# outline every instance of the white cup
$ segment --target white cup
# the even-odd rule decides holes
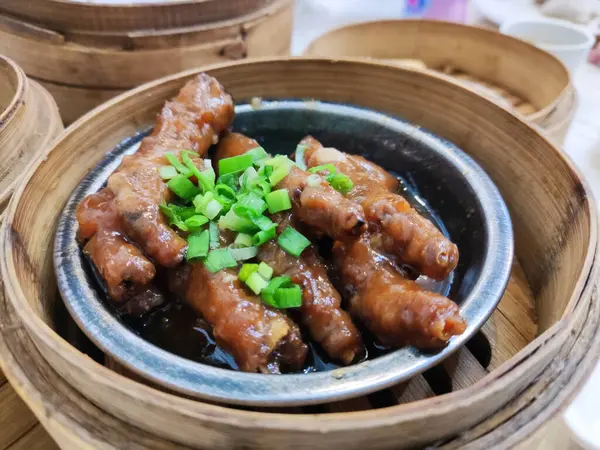
[[[558,19],[542,18],[524,18],[508,22],[502,25],[500,29],[502,33],[527,41],[557,57],[570,71],[574,72],[586,59],[595,42],[595,38],[592,32],[585,27],[576,25],[570,22]]]

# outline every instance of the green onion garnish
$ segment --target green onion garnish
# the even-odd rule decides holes
[[[258,253],[258,247],[252,246],[253,247],[235,248],[231,248],[230,251],[233,257],[238,261],[242,261],[250,259],[256,257]]]
[[[245,282],[248,287],[258,296],[264,288],[268,286],[268,281],[261,277],[256,271],[250,274]]]
[[[206,230],[199,232],[195,232],[189,235],[187,239],[188,245],[186,257],[188,261],[193,259],[207,256],[209,249],[209,232]]]
[[[210,249],[213,250],[218,248],[220,244],[219,239],[219,228],[216,222],[212,221],[209,223],[210,245]]]
[[[257,227],[262,231],[269,231],[276,228],[277,226],[272,220],[265,216],[261,215],[262,216],[251,216],[250,218]]]
[[[275,291],[274,299],[275,307],[280,309],[300,307],[302,304],[302,291],[299,285],[294,285],[293,287],[287,288],[280,288]]]
[[[196,176],[196,178],[199,178],[200,172],[198,168],[192,160],[190,155],[195,156],[199,156],[195,153],[190,151],[184,150],[185,151],[181,151],[181,158],[183,163],[189,172],[190,175]]]
[[[163,213],[168,219],[170,225],[173,225],[183,231],[189,231],[187,226],[182,219],[172,207],[171,205],[160,204],[160,208]]]
[[[286,287],[292,287],[293,285],[290,276],[280,276],[274,278],[270,280],[267,286],[262,290],[261,295],[265,303],[272,306],[276,306],[275,299],[275,293],[279,288]]]
[[[181,174],[187,177],[191,176],[191,172],[185,165],[181,163],[175,154],[170,152],[166,152],[164,156],[171,165],[172,166]]]
[[[304,155],[307,148],[307,146],[305,145],[297,145],[295,153],[295,161],[297,166],[302,170],[307,170],[307,166],[305,161],[304,159]]]
[[[239,178],[234,174],[228,174],[224,175],[220,175],[216,182],[217,185],[221,184],[226,185],[230,187],[236,191],[239,187]]]
[[[327,180],[331,186],[342,194],[346,194],[352,190],[354,186],[352,180],[344,174],[340,173],[335,173],[327,177]]]
[[[264,197],[271,192],[271,184],[265,179],[261,178],[252,185],[252,192],[254,192],[261,197]]]
[[[291,167],[292,166],[286,165],[281,165],[279,166],[274,168],[273,172],[272,173],[269,177],[269,181],[274,187],[289,174]]]
[[[223,208],[223,206],[219,201],[215,199],[208,202],[208,203],[204,209],[204,213],[208,218],[212,220],[213,219],[220,213]]]
[[[258,266],[257,268],[257,272],[266,280],[270,280],[272,278],[273,272],[273,268],[272,268],[267,264],[263,262],[261,262]]]
[[[252,236],[248,234],[243,233],[239,233],[236,237],[235,242],[234,240],[234,245],[238,247],[249,247],[253,245],[252,240]]]
[[[177,170],[172,166],[164,166],[159,168],[159,173],[162,179],[165,180],[169,180],[175,177],[179,174]]]
[[[216,176],[213,168],[209,167],[195,175],[197,176],[199,185],[202,186],[204,193],[211,191],[215,188],[215,178]]]
[[[250,155],[255,163],[269,157],[268,153],[266,151],[263,147],[257,147],[250,150],[249,150],[244,154],[249,155]]]
[[[247,217],[241,217],[236,214],[232,208],[228,213],[220,217],[218,224],[220,229],[228,229],[234,231],[250,234],[255,232],[258,227],[254,224],[252,220]]]
[[[258,232],[253,236],[252,241],[253,245],[258,246],[260,246],[276,237],[276,228],[273,228],[269,230],[262,230]]]
[[[195,215],[185,220],[185,224],[188,228],[190,231],[194,231],[198,230],[210,220],[205,216],[203,215]]]
[[[246,154],[236,156],[219,160],[218,166],[219,168],[219,172],[220,176],[232,173],[236,173],[241,172],[252,166],[253,162],[252,155]]]
[[[250,190],[253,181],[259,178],[259,176],[254,167],[250,167],[240,176],[239,181],[239,182],[241,189],[246,190]]]
[[[290,254],[296,257],[299,257],[305,248],[309,246],[311,243],[307,238],[290,226],[288,226],[280,235],[277,241],[280,247]]]
[[[184,200],[189,201],[193,199],[197,195],[199,191],[197,187],[184,175],[178,175],[169,181],[167,184],[170,190],[172,191],[178,196]]]
[[[288,210],[292,208],[290,197],[287,189],[279,189],[268,194],[265,198],[269,213],[274,214],[278,212]]]
[[[245,282],[252,273],[257,272],[259,265],[257,264],[243,264],[243,265],[238,274],[238,277],[240,281]]]
[[[326,164],[317,166],[314,167],[309,169],[308,171],[313,174],[323,172],[328,172],[329,174],[333,174],[337,173],[337,171],[336,167],[332,164]]]
[[[181,206],[179,205],[173,204],[169,204],[168,207],[184,221],[193,216],[196,214],[195,209],[194,207]]]
[[[273,166],[266,165],[266,163],[258,170],[258,174],[265,177],[269,177],[273,172]]]
[[[223,269],[228,268],[236,267],[238,264],[228,248],[222,248],[220,249],[212,250],[204,260],[204,264],[207,270],[213,273],[217,272]]]
[[[238,195],[238,199],[237,203],[233,205],[233,209],[237,215],[242,217],[259,216],[267,209],[267,205],[265,201],[255,193],[249,193],[247,194]]]

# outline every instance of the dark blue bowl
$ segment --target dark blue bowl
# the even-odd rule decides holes
[[[59,287],[66,306],[83,331],[106,353],[145,378],[173,390],[203,399],[235,404],[275,406],[314,404],[363,395],[409,379],[443,360],[468,341],[489,317],[501,298],[509,278],[513,255],[513,237],[509,213],[497,189],[482,169],[467,155],[450,143],[401,120],[365,109],[322,102],[275,101],[263,103],[258,109],[245,104],[237,106],[234,130],[256,138],[272,153],[290,153],[304,135],[311,134],[324,143],[351,153],[360,154],[400,176],[405,182],[408,195],[418,209],[435,221],[460,248],[460,263],[452,276],[444,282],[431,284],[430,288],[443,292],[459,304],[461,312],[469,324],[463,335],[452,338],[447,347],[436,353],[425,353],[409,347],[397,350],[352,366],[310,373],[278,375],[249,374],[199,363],[176,355],[147,342],[127,327],[107,306],[76,240],[77,225],[75,207],[85,196],[100,189],[125,154],[135,151],[143,134],[128,139],[107,155],[76,189],[67,203],[56,233],[54,258]]]

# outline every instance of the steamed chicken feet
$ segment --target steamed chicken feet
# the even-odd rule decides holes
[[[105,281],[109,294],[113,300],[120,302],[141,291],[155,276],[156,270],[153,264],[142,252],[138,247],[128,241],[122,230],[112,192],[106,188],[96,193],[88,196],[78,205],[77,214],[79,225],[78,237],[81,242],[85,243],[84,252],[90,258]]]
[[[274,240],[262,245],[257,258],[272,267],[276,276],[286,275],[291,277],[292,281],[302,287],[301,320],[308,329],[313,339],[320,344],[331,358],[345,364],[349,364],[364,354],[364,346],[360,335],[347,312],[341,309],[341,297],[328,278],[326,267],[313,245],[306,249],[299,258],[289,255]],[[220,142],[216,150],[215,163],[220,159],[241,155],[259,145],[256,141],[238,133],[228,133]],[[273,215],[272,220],[278,224],[279,234],[289,225],[300,228],[293,224],[293,214],[288,211]]]
[[[452,336],[462,334],[467,327],[456,304],[444,296],[424,290],[416,282],[406,278],[385,258],[374,251],[371,247],[370,236],[366,234],[352,243],[335,242],[334,251],[335,265],[341,276],[349,298],[349,307],[352,314],[359,318],[377,337],[383,344],[395,347],[411,345],[421,349],[433,349],[443,347]]]
[[[319,343],[330,357],[345,364],[350,364],[364,355],[365,351],[361,336],[348,313],[341,308],[341,297],[330,281],[327,272],[327,267],[314,246],[307,247],[298,259],[286,253],[275,241],[270,241],[261,247],[258,258],[273,268],[276,275],[285,275],[290,276],[293,282],[301,286],[303,297],[302,304],[300,308],[301,320],[308,329],[312,338]],[[280,213],[272,219],[279,224],[279,229],[283,230],[292,220],[290,213]]]
[[[169,225],[159,208],[160,204],[167,202],[173,197],[159,173],[158,169],[169,164],[164,155],[169,152],[177,154],[184,150],[190,150],[201,156],[205,155],[209,147],[230,124],[233,119],[233,108],[232,99],[215,79],[205,74],[200,74],[185,86],[173,101],[167,102],[157,120],[153,133],[142,141],[140,148],[134,155],[124,157],[121,165],[109,178],[108,187],[115,195],[115,201],[126,232],[152,259],[162,266],[173,267],[182,262],[187,244]]]
[[[354,202],[350,201],[332,187],[321,177],[313,175],[294,166],[286,177],[274,189],[287,189],[291,199],[295,217],[318,232],[339,240],[344,240],[360,234],[366,229],[362,208]],[[251,149],[260,146],[255,140],[238,133],[228,133],[216,149],[216,160],[240,155]]]
[[[400,262],[413,266],[418,272],[437,280],[445,279],[458,263],[458,248],[440,232],[434,224],[420,215],[405,198],[393,192],[397,189],[397,181],[383,169],[359,156],[349,155],[332,148],[326,148],[313,138],[309,136],[300,143],[306,146],[305,157],[306,164],[310,168],[330,163],[351,179],[355,186],[346,196],[359,203],[363,208],[371,233],[378,234],[377,249],[398,258]]]
[[[248,293],[241,284],[235,271],[225,269],[215,273],[209,272],[202,263],[195,263],[188,267],[187,283],[184,289],[186,301],[208,322],[213,326],[213,333],[218,344],[231,353],[240,369],[247,372],[280,373],[281,369],[293,371],[301,369],[304,363],[308,349],[302,340],[298,327],[284,314],[267,306],[257,297]]]

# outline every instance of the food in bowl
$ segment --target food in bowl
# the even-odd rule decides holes
[[[429,220],[421,215],[398,191],[399,179],[367,159],[325,147],[309,135],[297,145],[294,158],[271,154],[250,137],[228,131],[235,115],[233,101],[216,79],[201,73],[163,107],[152,133],[143,139],[137,152],[124,158],[103,189],[86,197],[77,207],[78,239],[103,284],[111,305],[123,315],[152,327],[146,319],[161,310],[162,318],[198,315],[207,339],[213,343],[213,355],[204,361],[248,372],[277,373],[305,371],[308,349],[316,346],[337,364],[348,365],[366,359],[365,334],[380,347],[394,348],[410,346],[428,350],[444,347],[451,337],[463,333],[467,326],[456,304],[444,296],[426,289],[414,280],[421,274],[439,281],[449,276],[458,263],[458,248]]]

